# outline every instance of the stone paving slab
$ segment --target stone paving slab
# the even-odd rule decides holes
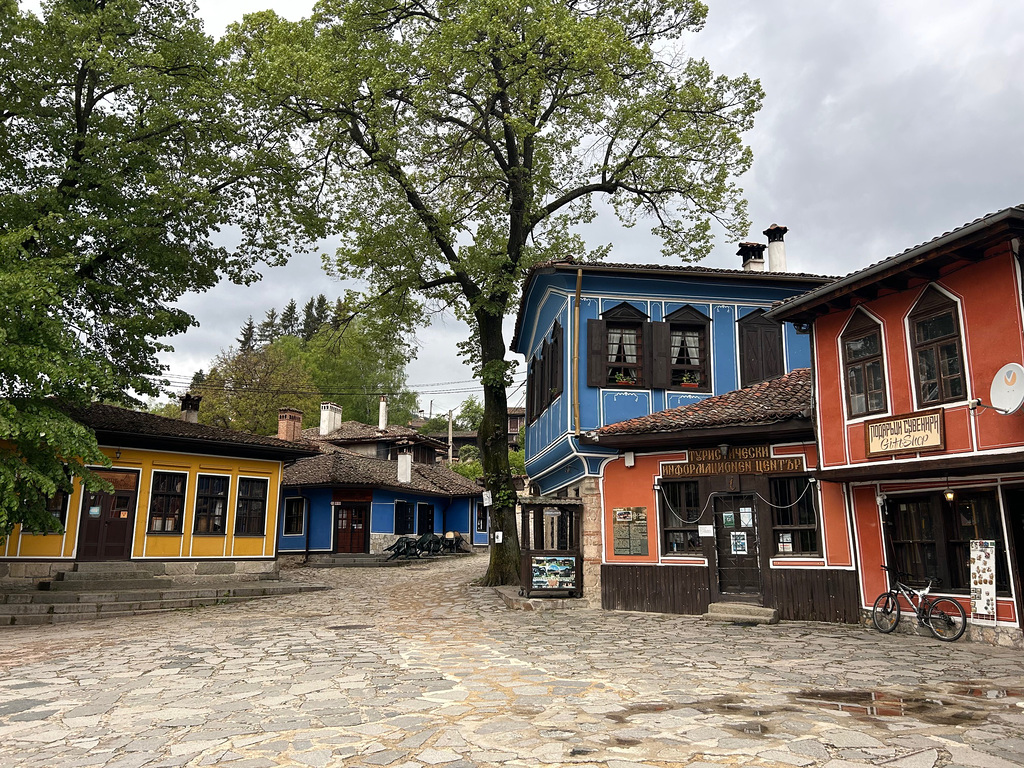
[[[696,617],[602,611],[574,604],[574,610],[509,610],[495,590],[473,586],[487,565],[482,555],[399,569],[295,569],[288,577],[334,589],[178,612],[105,619],[71,625],[10,627],[0,630],[0,766],[30,767],[176,768],[180,766],[450,768],[504,766],[531,768],[787,767],[1002,768],[1024,765],[1024,665],[1014,649],[873,632],[857,627],[785,622],[774,626],[708,625]]]

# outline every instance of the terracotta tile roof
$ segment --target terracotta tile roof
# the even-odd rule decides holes
[[[700,402],[608,425],[595,431],[598,436],[651,434],[717,427],[766,425],[781,422],[807,413],[811,406],[811,371],[805,368],[795,370],[779,378],[753,385],[749,387],[705,399]]]
[[[284,469],[283,486],[321,485],[364,486],[401,490],[411,490],[427,494],[443,496],[474,496],[482,494],[482,490],[477,484],[441,465],[432,465],[413,463],[411,483],[405,484],[398,481],[398,462],[368,457],[342,450],[338,450],[318,456],[302,459]]]
[[[302,437],[307,440],[356,441],[392,440],[416,436],[418,435],[415,429],[398,425],[389,425],[385,431],[380,431],[377,427],[354,421],[343,421],[339,428],[325,436],[321,436],[318,427],[309,428],[302,430]]]
[[[254,435],[238,431],[189,422],[103,404],[93,404],[83,409],[70,409],[69,413],[75,420],[99,433],[114,433],[133,436],[220,444],[226,446],[239,446],[265,448],[280,450],[289,458],[297,452],[307,455],[312,452],[308,447],[266,436]]]

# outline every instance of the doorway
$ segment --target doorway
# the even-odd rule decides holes
[[[370,511],[370,504],[358,502],[334,503],[336,532],[335,541],[335,553],[367,553],[367,540]]]
[[[78,551],[77,559],[87,561],[127,560],[131,557],[132,534],[136,507],[139,474],[135,471],[99,470],[95,473],[114,487],[114,493],[85,491],[80,512]]]
[[[757,513],[753,495],[721,495],[714,498],[715,547],[716,551],[718,592],[722,598],[752,601],[760,600],[762,593],[757,526]]]
[[[434,533],[434,504],[419,503],[417,507],[417,534],[421,536],[425,534]]]

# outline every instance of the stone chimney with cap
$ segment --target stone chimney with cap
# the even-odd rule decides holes
[[[319,429],[319,435],[325,436],[335,431],[341,427],[342,421],[342,409],[339,405],[329,402],[322,402],[321,409]]]
[[[773,224],[762,233],[768,238],[768,271],[773,272],[786,272],[787,270],[784,237],[788,231],[787,227]]]
[[[190,423],[198,423],[198,414],[202,397],[199,395],[194,396],[190,393],[186,393],[180,397],[181,420]]]
[[[289,408],[279,408],[278,435],[278,439],[291,442],[295,442],[301,439],[302,422],[303,412],[300,410]]]
[[[768,246],[764,244],[751,242],[744,242],[739,245],[737,253],[742,259],[742,266],[744,271],[753,272],[762,272],[765,270],[764,251]]]

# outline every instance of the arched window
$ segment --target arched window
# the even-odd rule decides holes
[[[922,295],[909,315],[914,374],[919,406],[959,401],[966,398],[966,387],[957,303],[933,287],[929,287]]]
[[[885,385],[885,369],[882,351],[881,326],[863,311],[858,310],[842,333],[841,342],[848,411],[850,418],[869,414],[884,413],[887,409]]]

